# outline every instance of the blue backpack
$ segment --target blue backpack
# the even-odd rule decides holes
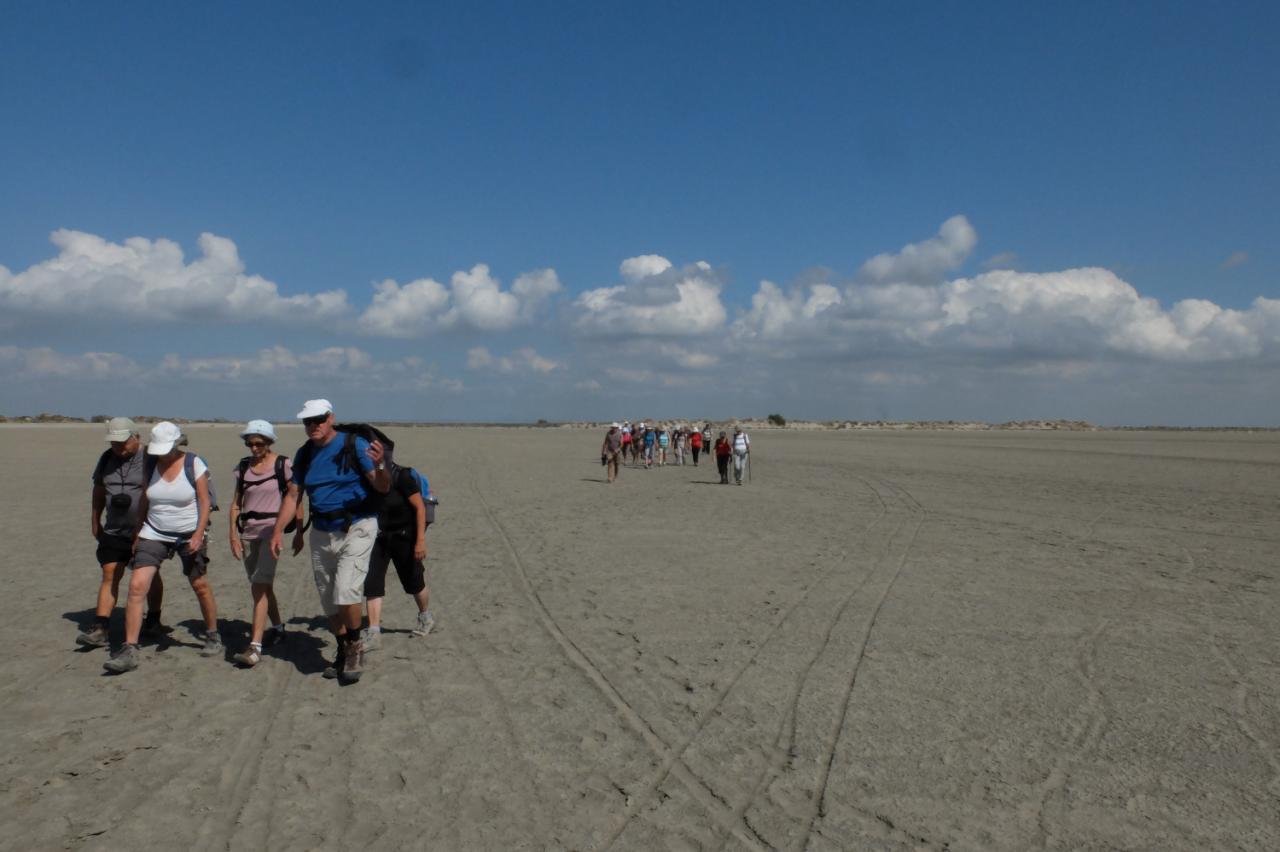
[[[415,468],[404,466],[400,466],[401,471],[408,474],[416,484],[421,495],[426,508],[426,520],[428,525],[435,523],[436,507],[439,502],[430,488],[428,480],[422,473]]]

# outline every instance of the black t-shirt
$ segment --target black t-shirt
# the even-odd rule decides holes
[[[402,532],[411,530],[416,531],[416,512],[409,500],[412,494],[422,494],[415,477],[411,474],[408,468],[396,468],[393,476],[392,487],[385,497],[382,510],[379,516],[379,530],[383,532]]]

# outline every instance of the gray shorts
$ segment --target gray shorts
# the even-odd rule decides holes
[[[243,562],[249,581],[254,584],[273,584],[276,573],[277,559],[271,554],[270,539],[256,539],[252,540],[240,539],[243,553]]]
[[[347,533],[312,529],[310,547],[314,579],[325,614],[331,616],[337,613],[339,606],[362,604],[364,600],[364,588],[372,549],[378,529],[376,517],[354,521]]]
[[[190,554],[186,541],[176,542],[166,542],[143,538],[139,538],[133,557],[129,564],[130,569],[142,567],[159,567],[167,560],[176,554],[181,561],[183,574],[191,579],[195,579],[207,573],[208,560],[207,549],[207,536],[198,552]]]

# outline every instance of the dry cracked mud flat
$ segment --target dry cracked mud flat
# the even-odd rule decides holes
[[[98,426],[0,426],[0,528],[8,545],[0,690],[0,849],[527,849],[531,850],[1280,849],[1280,648],[1276,583],[1280,552],[1280,437],[1273,433],[759,433],[750,484],[720,487],[712,465],[623,470],[619,483],[604,485],[596,434],[567,430],[422,427],[396,430],[399,458],[425,468],[443,502],[428,540],[438,633],[412,638],[413,605],[390,579],[384,645],[361,684],[343,689],[319,675],[330,644],[304,561],[285,558],[277,585],[291,639],[252,671],[197,655],[198,607],[179,570],[167,566],[165,620],[177,628],[165,645],[144,647],[142,667],[126,676],[104,676],[105,651],[75,648],[76,627],[91,614],[98,572],[89,535],[89,473],[103,445]],[[242,569],[231,560],[224,513],[215,516],[212,575],[229,654],[245,643],[250,598]],[[240,448],[233,426],[193,426],[192,445],[210,459],[225,503]],[[301,443],[300,430],[286,427],[283,448]]]

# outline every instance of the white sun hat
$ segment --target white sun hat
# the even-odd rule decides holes
[[[152,455],[164,455],[170,452],[182,436],[180,428],[174,423],[167,421],[163,421],[153,426],[150,433],[147,454]]]
[[[265,438],[274,443],[277,439],[272,424],[265,420],[257,419],[248,422],[245,428],[239,435],[244,438],[254,435],[260,436]]]

